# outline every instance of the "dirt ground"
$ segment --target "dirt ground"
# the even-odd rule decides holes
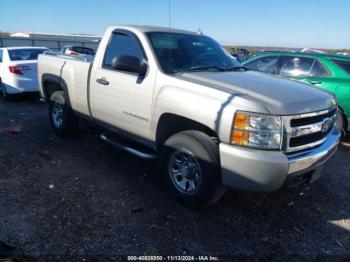
[[[87,131],[75,138],[63,139],[56,137],[49,126],[46,105],[32,97],[19,97],[11,102],[0,102],[0,255],[25,256],[37,260],[48,261],[50,257],[66,262],[65,256],[86,261],[92,258],[103,261],[118,260],[120,255],[233,255],[242,257],[267,256],[278,258],[291,255],[306,258],[346,259],[350,254],[350,142],[344,142],[337,153],[328,163],[321,178],[309,186],[269,193],[252,193],[229,189],[221,201],[215,205],[202,210],[191,210],[176,202],[161,183],[156,161],[141,160],[100,141],[96,132]]]

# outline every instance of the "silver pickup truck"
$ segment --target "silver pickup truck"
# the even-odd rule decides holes
[[[338,104],[332,95],[316,88],[311,88],[301,83],[261,73],[248,71],[237,63],[219,44],[209,37],[186,31],[164,28],[140,26],[112,26],[107,29],[92,62],[82,56],[71,57],[66,55],[50,53],[39,56],[38,66],[41,94],[49,104],[49,116],[54,131],[61,136],[71,135],[77,131],[80,118],[85,118],[103,127],[102,139],[140,157],[149,159],[159,157],[163,174],[178,199],[188,206],[197,207],[213,203],[221,197],[226,186],[254,191],[273,191],[283,186],[311,182],[319,177],[323,165],[337,150],[340,134],[335,124]]]

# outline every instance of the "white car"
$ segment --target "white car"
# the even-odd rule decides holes
[[[37,78],[37,61],[38,55],[46,51],[49,51],[49,49],[45,47],[7,47],[5,48],[0,48],[0,94],[2,98],[6,99],[9,95],[13,94],[17,94],[27,92],[39,92],[39,86]]]

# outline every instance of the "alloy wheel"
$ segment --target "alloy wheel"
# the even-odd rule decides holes
[[[55,102],[53,102],[52,107],[52,111],[51,115],[53,123],[56,128],[61,128],[63,124],[63,105],[59,104]]]
[[[198,161],[195,156],[191,153],[186,151],[180,151],[178,150],[173,153],[171,157],[168,165],[168,169],[171,180],[173,184],[181,193],[191,195],[197,192],[199,188],[201,181],[202,177],[202,173],[201,168]]]

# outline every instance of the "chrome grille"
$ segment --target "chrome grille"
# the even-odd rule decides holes
[[[337,113],[337,107],[330,108],[332,109],[322,111],[305,114],[289,116],[284,117],[285,127],[285,134],[284,147],[286,152],[294,152],[303,150],[314,147],[321,144],[325,142],[329,134],[333,129],[336,121]]]

